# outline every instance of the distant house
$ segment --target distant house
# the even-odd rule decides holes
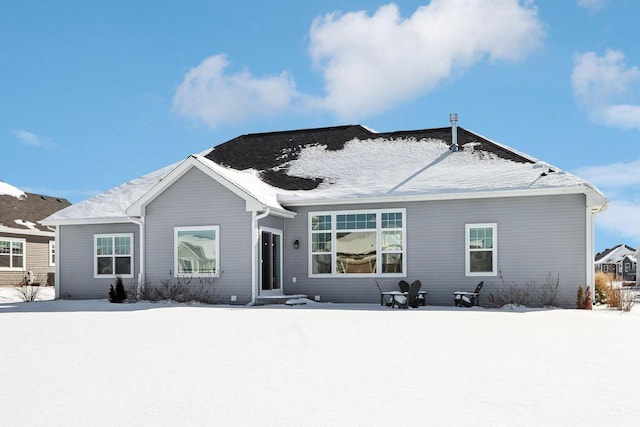
[[[636,286],[640,287],[640,274],[638,274],[637,269],[637,262],[640,258],[640,246],[636,251],[635,255],[636,261]]]
[[[534,158],[453,124],[448,128],[378,133],[357,125],[243,135],[204,152],[127,183],[51,215],[42,222],[55,227],[61,256],[56,275],[58,298],[104,298],[115,277],[152,287],[171,277],[214,278],[215,293],[220,303],[253,304],[269,297],[303,294],[320,301],[375,303],[380,299],[376,281],[385,289],[397,289],[398,280],[421,280],[432,305],[453,305],[453,290],[473,290],[478,282],[485,281],[482,298],[503,285],[543,285],[550,277],[559,279],[557,304],[574,308],[578,287],[593,283],[593,218],[607,206],[605,196],[586,181]]]
[[[54,273],[56,261],[55,234],[51,228],[41,225],[39,221],[59,210],[70,206],[69,202],[64,199],[32,193],[26,193],[7,183],[0,181],[0,285],[15,285],[19,283],[26,277],[29,281],[45,284],[49,273]]]
[[[606,273],[611,274],[616,281],[636,281],[636,262],[635,249],[625,244],[620,244],[596,254],[594,261],[594,268],[596,272],[600,271]]]

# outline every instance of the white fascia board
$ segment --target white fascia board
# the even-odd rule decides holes
[[[70,219],[48,220],[39,221],[39,223],[49,226],[70,225],[84,225],[105,224],[128,223],[134,222],[128,217],[124,216],[122,217],[116,217],[94,218],[74,218]]]
[[[37,236],[54,237],[55,234],[54,231],[30,230],[31,229],[19,229],[3,226],[5,225],[0,225],[0,233]]]
[[[361,198],[357,197],[351,198],[329,199],[288,200],[284,198],[278,200],[284,206],[348,205],[370,203],[392,203],[407,202],[474,199],[535,196],[554,195],[577,194],[585,194],[587,198],[587,206],[592,207],[598,207],[601,212],[606,206],[606,198],[600,193],[586,186],[580,186],[576,187],[566,187],[535,189],[499,190],[490,191],[466,192],[454,192],[427,194],[399,196],[365,197]]]

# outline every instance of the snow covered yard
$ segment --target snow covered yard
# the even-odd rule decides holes
[[[4,288],[0,293],[0,361],[2,368],[0,387],[0,417],[3,425],[19,426],[264,425],[290,426],[311,425],[536,425],[637,425],[640,419],[638,343],[640,308],[628,313],[603,310],[588,311],[553,309],[486,310],[481,308],[429,307],[396,311],[375,305],[309,304],[297,306],[235,307],[150,303],[110,304],[106,300],[11,302]]]

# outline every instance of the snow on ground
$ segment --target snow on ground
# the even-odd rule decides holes
[[[1,380],[0,385],[0,418],[5,426],[72,426],[249,425],[292,426],[339,425],[362,426],[382,425],[565,426],[637,425],[640,418],[640,402],[637,397],[640,375],[637,350],[640,306],[630,313],[606,310],[518,309],[489,310],[480,308],[432,307],[404,310],[376,306],[316,303],[289,306],[239,307],[157,303],[111,304],[105,300],[71,301],[10,302],[5,288],[0,303]]]

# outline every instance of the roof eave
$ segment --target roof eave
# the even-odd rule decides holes
[[[46,219],[38,222],[47,226],[75,225],[83,225],[104,224],[127,223],[132,222],[129,216],[123,216],[121,217],[105,217],[83,218],[74,218]]]
[[[52,237],[55,235],[53,231],[36,230],[28,229],[19,229],[3,226],[5,225],[0,225],[0,233],[15,234],[22,235],[41,236]]]
[[[575,186],[573,187],[562,187],[531,189],[498,190],[480,191],[462,191],[452,192],[430,193],[411,195],[374,196],[364,197],[321,198],[300,200],[290,199],[283,197],[279,198],[279,202],[285,207],[326,205],[341,205],[371,203],[390,203],[407,202],[476,199],[489,198],[553,195],[572,194],[585,194],[587,200],[585,205],[600,212],[608,206],[604,195],[588,186]]]

